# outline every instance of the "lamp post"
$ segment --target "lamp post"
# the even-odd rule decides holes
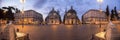
[[[101,6],[103,1],[103,0],[97,0],[98,4],[99,2],[99,8],[101,14],[102,12]],[[100,21],[101,23],[101,19],[99,17],[99,23],[101,24]],[[101,27],[101,25],[99,26]]]
[[[24,14],[24,6],[25,0],[20,0],[20,1],[22,5],[22,14]]]
[[[102,5],[103,0],[97,0],[97,1],[99,4],[99,10],[102,11],[101,7]]]
[[[101,14],[102,12],[102,7],[101,9],[103,0],[97,0],[97,1],[99,4],[99,10]],[[101,16],[99,19],[100,28],[100,32],[102,32],[101,21]],[[102,40],[101,38],[100,40]]]
[[[22,5],[22,29],[24,26],[24,6],[25,0],[20,0],[20,2]]]
[[[99,8],[101,14],[102,12],[101,6],[103,1],[103,0],[97,0],[98,4],[99,2]],[[101,21],[99,17],[99,19],[99,23],[102,24],[100,23]],[[100,26],[101,28],[101,25]]]

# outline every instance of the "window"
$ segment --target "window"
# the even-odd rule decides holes
[[[53,15],[56,15],[56,13],[53,13]]]
[[[72,13],[68,13],[67,16],[70,16],[71,14]]]

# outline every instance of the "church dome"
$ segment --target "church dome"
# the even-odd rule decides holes
[[[48,13],[57,13],[57,10],[56,12],[54,8]]]
[[[61,22],[61,18],[59,12],[59,11],[54,10],[54,7],[49,13],[45,20],[47,24],[60,24]]]
[[[74,10],[72,6],[71,5],[71,9],[64,13],[67,13],[63,16],[66,18],[77,18],[77,14],[75,10]]]
[[[59,12],[57,11],[53,8],[49,13],[47,17],[50,18],[56,18],[60,17]]]
[[[76,12],[71,5],[71,9],[67,11],[65,11],[65,13],[63,21],[64,24],[79,24],[80,22]]]
[[[70,11],[69,9],[67,13],[75,13],[77,12],[73,9],[72,5]]]

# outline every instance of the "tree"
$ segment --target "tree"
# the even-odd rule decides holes
[[[0,9],[0,19],[3,19],[3,11],[4,10]]]
[[[114,14],[114,10],[111,10],[111,19],[113,22]]]
[[[109,10],[109,6],[107,5],[106,11],[106,15],[109,16],[110,15]]]
[[[117,12],[116,7],[114,7],[114,11],[115,15],[117,18],[118,20],[119,17]]]
[[[3,9],[7,9],[8,10],[5,15],[4,17],[6,21],[7,20],[10,21],[10,20],[13,21],[14,19],[14,13],[11,11],[14,10],[15,12],[15,8],[10,6],[8,7],[3,7]]]
[[[0,8],[0,20],[2,20],[13,21],[14,19],[14,13],[16,13],[20,12],[21,11],[16,8],[10,6],[8,7],[4,7]],[[6,12],[6,10],[7,10],[7,11]],[[14,12],[13,11],[14,9]]]

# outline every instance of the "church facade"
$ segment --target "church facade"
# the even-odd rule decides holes
[[[63,23],[66,24],[80,24],[80,21],[77,15],[77,13],[73,8],[71,5],[71,9],[65,12],[64,18],[63,19]]]
[[[45,19],[45,23],[48,24],[61,24],[62,20],[61,22],[61,17],[59,13],[59,11],[57,11],[53,8],[49,13],[47,17]]]

